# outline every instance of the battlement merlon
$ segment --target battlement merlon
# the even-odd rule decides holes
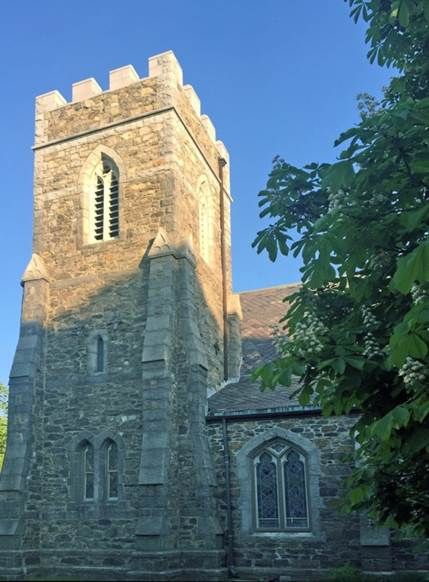
[[[209,117],[201,112],[201,105],[199,97],[191,85],[183,85],[183,71],[172,50],[148,58],[148,76],[141,79],[132,65],[128,65],[109,71],[109,87],[105,92],[93,77],[72,84],[72,99],[69,103],[57,90],[46,93],[36,97],[36,132],[34,150],[40,149],[105,130],[174,108],[197,142],[201,142],[197,135],[202,131],[214,147],[217,157],[221,157],[228,161],[228,153],[223,143],[217,140],[215,128]],[[225,190],[229,191],[229,176],[226,170]]]

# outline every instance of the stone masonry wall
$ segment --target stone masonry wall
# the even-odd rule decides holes
[[[44,344],[41,364],[35,376],[32,415],[29,424],[25,499],[20,530],[15,532],[19,551],[23,550],[22,569],[63,572],[71,568],[85,575],[96,567],[99,576],[144,577],[171,570],[177,574],[200,563],[222,575],[222,555],[218,539],[223,534],[216,519],[215,484],[205,435],[204,418],[207,387],[219,385],[222,379],[222,275],[220,267],[219,182],[216,172],[219,153],[227,155],[222,144],[216,143],[212,124],[195,110],[198,99],[191,88],[182,86],[180,67],[171,52],[150,59],[149,78],[138,80],[130,67],[111,73],[111,90],[100,94],[95,81],[87,80],[72,90],[77,102],[67,105],[55,91],[38,99],[36,127],[33,260],[44,267],[42,276],[49,288],[49,300],[45,301]],[[119,169],[120,238],[91,244],[87,236],[87,174],[102,153],[110,156]],[[85,438],[95,445],[96,457],[105,438],[114,438],[119,445],[121,478],[119,500],[85,502],[79,497],[82,486],[76,475],[76,446]],[[213,259],[208,267],[199,255],[197,182],[205,174],[213,194]],[[93,375],[89,368],[89,341],[96,333],[105,337],[107,362],[105,372]],[[167,470],[151,469],[159,453]],[[165,240],[151,257],[154,241]],[[226,230],[229,234],[229,204],[226,209]],[[166,326],[163,314],[169,314],[171,327]],[[4,547],[0,531],[0,564]],[[183,492],[184,479],[192,489]],[[151,356],[159,351],[163,361]],[[9,553],[3,564],[11,564]]]
[[[340,514],[336,506],[341,496],[342,482],[351,469],[344,456],[353,452],[353,445],[349,436],[349,430],[355,421],[354,417],[325,418],[318,416],[299,416],[285,418],[233,420],[228,421],[227,429],[229,445],[233,527],[233,565],[242,575],[259,576],[265,579],[278,575],[290,576],[294,579],[319,579],[331,569],[348,564],[360,569],[373,571],[410,570],[427,568],[427,560],[419,557],[415,547],[410,543],[411,548],[392,539],[392,546],[361,546],[359,518]],[[252,438],[266,434],[269,441],[271,432],[275,428],[283,429],[312,442],[320,452],[320,471],[319,482],[320,504],[320,530],[308,533],[269,533],[243,530],[243,501],[241,493],[240,470],[237,461],[239,452]],[[215,461],[217,481],[221,489],[225,493],[225,475],[222,427],[220,420],[209,419],[208,428],[210,442]],[[314,515],[314,498],[310,503]],[[226,519],[226,504],[222,518]]]

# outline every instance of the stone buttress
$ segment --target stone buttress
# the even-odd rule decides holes
[[[182,71],[171,51],[149,58],[149,77],[140,79],[131,65],[110,72],[110,89],[104,92],[93,78],[74,84],[71,104],[55,91],[36,98],[36,117],[33,254],[22,280],[24,290],[20,336],[10,379],[10,400],[7,452],[0,482],[0,579],[74,576],[80,579],[143,579],[202,578],[221,579],[225,576],[222,528],[219,523],[214,478],[205,426],[207,393],[213,393],[225,380],[225,358],[233,376],[237,375],[240,361],[238,334],[239,303],[231,291],[229,197],[228,165],[221,175],[218,170],[229,158],[208,117],[200,114],[199,99],[191,86],[182,84]],[[224,327],[229,329],[231,351],[225,354]]]

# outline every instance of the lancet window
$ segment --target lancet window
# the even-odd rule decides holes
[[[268,444],[263,448],[252,459],[253,467],[255,520],[255,529],[268,531],[301,530],[308,530],[310,526],[309,519],[306,458],[300,451],[288,445],[285,441],[277,440]]]
[[[105,368],[105,343],[103,338],[99,335],[96,339],[96,370],[94,370],[98,373],[103,372]]]
[[[83,486],[83,498],[86,502],[94,499],[94,449],[92,445],[88,442],[84,442],[82,446],[82,468],[83,478],[82,482]]]
[[[116,443],[110,439],[106,444],[105,450],[106,454],[105,466],[106,470],[105,474],[106,492],[106,498],[109,500],[117,500],[118,498],[119,481],[118,460],[118,449]]]
[[[92,186],[90,194],[91,198],[90,229],[94,243],[117,238],[119,235],[119,172],[117,166],[108,156],[102,155],[99,162],[94,171],[92,181]]]

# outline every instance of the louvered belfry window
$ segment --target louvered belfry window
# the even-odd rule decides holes
[[[94,173],[94,185],[91,222],[91,226],[93,233],[93,238],[95,242],[113,239],[119,237],[119,173],[117,167],[111,159],[103,155]]]

